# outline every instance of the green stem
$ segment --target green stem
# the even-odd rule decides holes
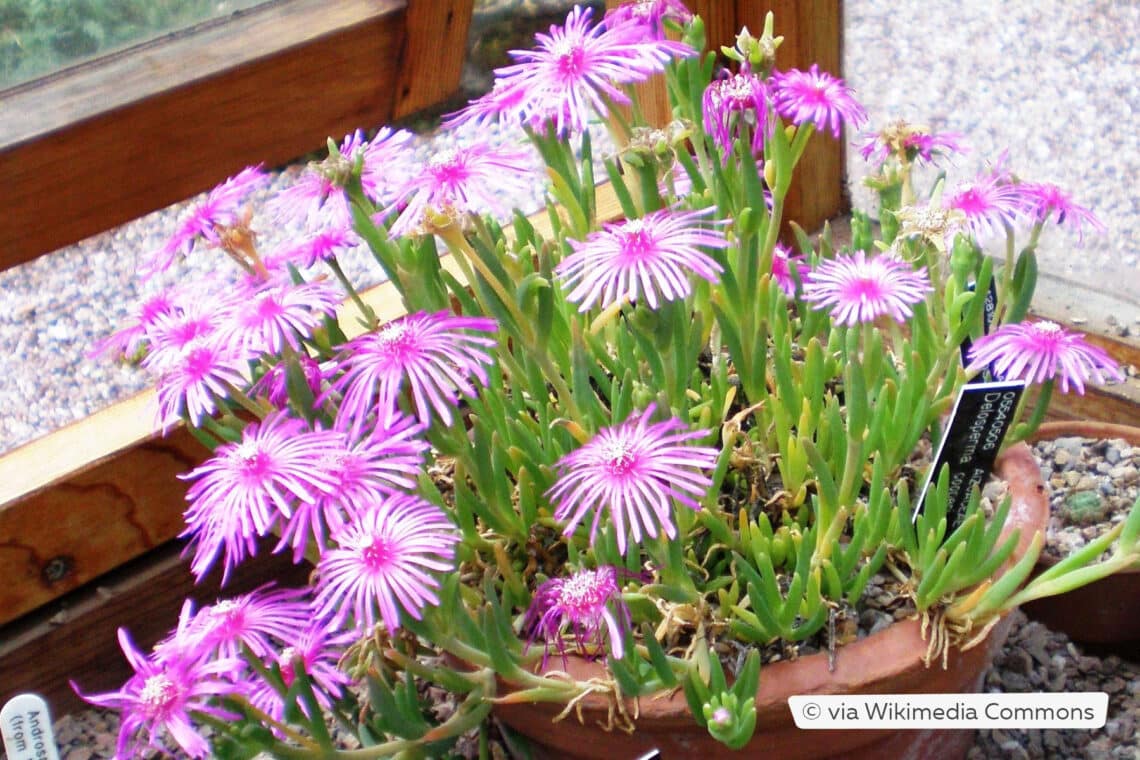
[[[364,302],[335,257],[331,257],[327,262],[337,278],[361,313],[364,325],[369,332],[378,328],[378,321],[374,310]]]

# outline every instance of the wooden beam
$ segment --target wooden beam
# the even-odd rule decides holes
[[[459,90],[474,2],[470,0],[408,0],[403,49],[400,57],[393,119],[399,119],[447,99]]]
[[[133,673],[117,644],[117,628],[127,627],[136,646],[146,651],[173,629],[184,598],[194,598],[199,606],[248,592],[272,579],[281,587],[305,586],[312,566],[291,564],[291,552],[271,556],[273,542],[263,542],[258,555],[237,566],[224,588],[219,585],[218,571],[196,586],[176,543],[167,545],[60,600],[37,613],[0,628],[0,705],[19,692],[37,692],[47,699],[56,717],[86,706],[68,685],[71,678],[88,694],[118,689]]]
[[[392,113],[405,20],[405,0],[286,0],[198,27],[17,87],[0,97],[0,207],[0,269],[10,267],[203,191],[250,163],[284,163],[323,145],[326,138],[388,121]]]

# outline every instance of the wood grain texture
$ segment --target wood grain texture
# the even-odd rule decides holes
[[[201,192],[247,165],[258,162],[283,163],[322,145],[327,137],[385,122],[391,115],[404,27],[404,0],[289,0],[132,50],[17,89],[0,99],[0,217],[0,268],[7,268]]]
[[[122,407],[113,408],[0,458],[0,474],[7,492],[25,486],[25,492],[4,501],[0,507],[0,579],[0,625],[26,613],[173,538],[181,531],[185,486],[176,478],[204,460],[207,452],[186,430],[178,429],[165,439],[152,433],[136,440],[129,448],[82,461],[61,444],[78,435],[106,442],[138,424],[138,398]],[[70,461],[74,472],[42,483],[43,470],[36,471],[35,460],[45,456],[56,460],[55,467]]]
[[[392,118],[399,119],[449,98],[459,90],[469,30],[473,12],[474,0],[407,0],[404,43],[399,61],[398,78],[395,85],[396,98]]]
[[[135,644],[145,652],[173,629],[184,598],[194,598],[199,606],[250,591],[271,580],[284,587],[304,586],[312,569],[309,565],[293,566],[288,555],[270,555],[274,543],[264,542],[257,556],[236,567],[225,587],[220,586],[217,572],[196,586],[176,544],[168,544],[95,583],[75,591],[36,614],[0,628],[0,704],[16,694],[33,691],[46,697],[55,717],[86,707],[69,686],[70,678],[87,694],[117,689],[133,674],[117,643],[117,628],[127,628]]]

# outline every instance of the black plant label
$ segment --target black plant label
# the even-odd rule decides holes
[[[986,295],[982,311],[983,335],[988,335],[992,328],[997,306],[997,293],[995,283],[992,278]],[[991,367],[986,367],[968,382],[973,384],[985,382],[991,382],[997,378]],[[972,346],[972,340],[967,336],[959,348],[963,365],[967,365],[969,360],[967,355]],[[976,284],[972,283],[968,286],[972,292]]]
[[[963,521],[972,490],[983,487],[993,470],[994,464],[1002,443],[1013,422],[1018,403],[1025,389],[1025,381],[1000,381],[968,384],[961,389],[923,487],[914,516],[921,514],[927,494],[945,466],[949,466],[949,484],[946,537],[950,535]]]

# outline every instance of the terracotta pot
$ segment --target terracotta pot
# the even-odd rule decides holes
[[[1052,629],[1062,631],[1075,641],[1103,644],[1140,641],[1140,567],[1135,567],[1067,593],[1030,602],[1023,607],[1027,615]],[[1133,446],[1140,446],[1140,427],[1090,421],[1060,421],[1043,424],[1032,438],[1033,442],[1066,437],[1080,437],[1100,439],[1123,439]],[[1043,555],[1037,572],[1044,571],[1056,561]]]
[[[668,760],[676,758],[756,757],[761,758],[948,758],[963,757],[973,742],[973,731],[801,730],[795,727],[787,697],[804,694],[935,693],[979,692],[990,663],[1008,635],[1011,622],[1008,617],[993,628],[985,642],[966,652],[952,651],[946,670],[938,662],[927,668],[922,660],[927,648],[917,619],[900,621],[879,632],[838,649],[835,672],[829,672],[826,653],[762,666],[757,700],[758,726],[752,742],[740,753],[732,753],[696,724],[680,691],[640,700],[636,732],[603,732],[597,725],[606,721],[607,709],[601,698],[583,700],[583,723],[572,716],[552,724],[562,706],[546,703],[496,705],[495,714],[512,729],[528,738],[541,758],[584,760],[632,759],[655,748]],[[1033,535],[1047,525],[1048,505],[1038,466],[1026,445],[1017,445],[999,459],[998,474],[1009,482],[1013,500],[1005,532],[1022,529],[1014,559],[1023,555]],[[601,664],[572,659],[568,670],[584,679],[601,673]]]

